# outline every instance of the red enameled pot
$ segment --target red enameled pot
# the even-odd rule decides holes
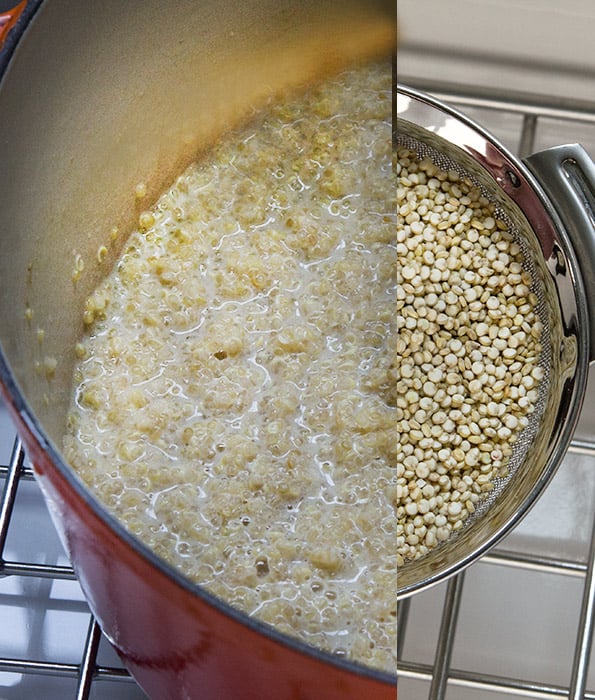
[[[147,200],[154,199],[201,148],[272,92],[311,81],[355,60],[389,55],[396,35],[394,2],[333,1],[292,3],[276,0],[236,3],[231,0],[127,3],[108,1],[40,0],[22,3],[0,17],[0,373],[2,392],[30,456],[50,510],[94,614],[135,678],[152,699],[195,698],[199,700],[393,700],[396,692],[396,674],[373,671],[310,648],[234,610],[184,578],[155,557],[104,510],[63,461],[59,450],[68,404],[74,345],[82,331],[82,303],[120,251],[108,241],[114,222],[125,232],[140,212],[133,190],[138,181],[147,183]],[[97,248],[103,244],[111,248],[104,266],[97,263]],[[82,260],[86,264],[79,281],[73,284],[73,268]],[[43,372],[49,357],[57,361],[55,374]]]

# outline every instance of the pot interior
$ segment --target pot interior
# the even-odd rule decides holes
[[[83,5],[57,1],[43,3],[19,41],[0,84],[0,314],[0,337],[10,386],[50,440],[60,446],[70,395],[75,343],[82,333],[83,301],[111,267],[140,212],[147,208],[186,166],[221,133],[233,126],[265,99],[286,88],[298,87],[356,61],[390,55],[395,35],[393,2],[274,2],[267,0],[239,5],[228,0],[168,3],[151,0],[140,5],[105,0]]]

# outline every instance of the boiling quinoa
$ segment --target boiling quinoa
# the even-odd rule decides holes
[[[484,196],[480,189],[456,171],[444,172],[428,158],[420,158],[412,149],[397,148],[397,315],[398,321],[397,406],[399,437],[397,468],[398,564],[422,557],[461,528],[494,487],[495,480],[505,475],[513,447],[538,401],[538,386],[545,373],[540,365],[542,324],[537,313],[538,300],[522,249],[496,211],[496,205]]]
[[[179,177],[153,208],[143,213],[115,268],[88,300],[83,314],[87,332],[78,345],[72,404],[65,441],[65,455],[78,473],[128,529],[191,579],[245,611],[313,645],[393,673],[396,667],[397,466],[396,321],[396,193],[391,164],[391,71],[389,65],[358,68],[290,100],[272,104],[241,131],[229,135]]]

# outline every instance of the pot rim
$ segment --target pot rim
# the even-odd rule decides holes
[[[126,530],[120,521],[108,511],[105,507],[80,480],[72,468],[66,463],[60,451],[49,438],[21,391],[0,342],[0,393],[16,418],[18,433],[24,428],[39,449],[47,454],[53,466],[76,494],[95,516],[108,525],[124,543],[163,575],[186,592],[197,597],[224,615],[283,646],[320,662],[332,665],[338,669],[375,681],[395,686],[397,674],[371,667],[354,660],[344,659],[279,631],[273,626],[249,615],[211,593],[201,585],[194,583],[156,554],[140,540]],[[14,54],[30,23],[47,0],[30,0],[0,49],[0,89],[4,75],[9,67]]]

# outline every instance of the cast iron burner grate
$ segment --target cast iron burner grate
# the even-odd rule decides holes
[[[0,652],[0,699],[13,700],[37,697],[57,697],[81,700],[105,698],[145,698],[126,670],[122,666],[102,664],[99,659],[101,645],[107,646],[97,623],[81,596],[73,596],[74,600],[46,596],[39,587],[35,600],[25,593],[21,596],[6,590],[5,584],[9,579],[25,581],[31,579],[50,582],[71,581],[76,587],[76,579],[71,566],[12,559],[6,554],[9,535],[18,541],[19,533],[12,530],[23,526],[16,520],[20,509],[29,508],[28,502],[20,503],[19,490],[35,488],[38,499],[42,498],[29,466],[19,439],[15,437],[9,459],[0,463],[0,640],[3,650],[10,647],[10,637],[19,638],[24,634],[42,637],[47,633],[43,619],[45,613],[56,621],[56,613],[63,616],[64,620],[57,619],[57,624],[63,627],[65,636],[69,634],[69,625],[74,610],[79,618],[82,614],[88,620],[86,633],[80,643],[80,657],[77,662],[56,657],[51,659],[4,655]],[[24,624],[21,630],[8,624],[1,611],[20,605],[26,608],[34,604],[42,624]],[[36,640],[31,637],[23,646],[28,649],[40,648]],[[54,527],[46,511],[47,521],[42,527]],[[5,415],[0,414],[0,418],[8,420]]]

